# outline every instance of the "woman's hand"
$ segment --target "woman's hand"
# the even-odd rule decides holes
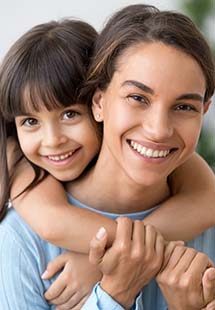
[[[105,247],[107,242],[107,235],[103,229],[103,234],[98,234],[97,238],[94,238],[91,243],[89,258],[92,263],[98,266],[103,275],[100,285],[104,291],[105,291],[124,307],[127,308],[131,307],[137,295],[141,290],[157,273],[160,269],[163,260],[164,244],[163,238],[152,226],[148,225],[145,226],[142,221],[136,221],[132,222],[130,219],[121,217],[117,219],[117,228],[116,237],[111,248],[105,251]]]
[[[42,276],[43,279],[48,279],[58,272],[62,270],[62,271],[58,277],[48,289],[45,294],[45,298],[51,303],[57,305],[56,310],[76,309],[80,309],[85,302],[87,298],[90,294],[94,285],[101,279],[101,274],[96,267],[90,264],[87,255],[74,253],[70,252],[65,252],[59,256],[54,260],[48,264],[46,272]]]
[[[203,253],[197,252],[196,250],[182,246],[175,246],[170,242],[166,247],[163,266],[156,279],[168,304],[168,309],[173,310],[190,310],[211,309],[206,307],[211,302],[212,302],[215,296],[215,268],[213,268],[213,264],[207,256]]]

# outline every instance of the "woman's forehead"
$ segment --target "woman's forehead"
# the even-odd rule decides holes
[[[206,88],[206,81],[202,70],[200,66],[194,58],[180,50],[174,47],[158,42],[151,43],[143,43],[124,50],[126,51],[118,58],[118,65],[113,76],[114,85],[118,81],[121,85],[127,84],[124,82],[131,80],[138,81],[153,89],[159,89],[159,86],[166,87],[166,91],[173,85],[178,88],[182,93],[187,91],[204,93]]]

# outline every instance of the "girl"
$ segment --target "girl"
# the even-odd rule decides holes
[[[51,173],[53,168],[46,164],[51,160],[57,161],[57,154],[47,152],[61,150],[65,147],[67,151],[62,156],[72,158],[67,164],[67,172],[73,178],[80,174],[86,164],[96,154],[99,145],[95,130],[90,120],[86,105],[76,102],[76,88],[80,87],[86,68],[90,53],[96,33],[91,27],[84,23],[76,21],[65,21],[61,23],[52,22],[35,27],[17,42],[6,59],[3,68],[16,58],[15,68],[23,77],[21,86],[20,79],[10,82],[19,84],[22,94],[15,106],[21,110],[16,110],[16,128],[23,126],[30,137],[36,131],[33,140],[26,137],[23,141],[35,155],[34,162],[41,166],[46,165]],[[44,308],[52,308],[43,297],[43,293],[50,283],[42,280],[40,276],[49,261],[61,253],[63,249],[57,248],[41,240],[11,209],[0,227],[2,256],[1,257],[1,288],[1,307],[5,309]],[[86,260],[81,264],[80,257],[78,262],[79,278],[83,272],[82,277],[90,288],[98,279],[98,271],[88,265]],[[83,302],[87,298],[82,286],[72,303]],[[5,124],[6,130],[13,129],[14,123],[7,122],[2,117],[2,129]],[[19,116],[25,109],[32,114],[30,119],[23,119]],[[14,268],[11,276],[4,277],[3,273],[6,269],[11,270],[11,262]],[[2,71],[2,95],[9,84],[4,84],[4,71]],[[55,167],[57,176],[60,180],[64,171]],[[36,130],[41,126],[46,131],[42,131],[42,143],[40,143],[40,133]],[[39,116],[38,123],[34,123],[35,115]],[[46,79],[46,91],[41,87]],[[63,133],[63,140],[58,135],[59,131]],[[19,291],[24,288],[23,295],[20,296]],[[60,72],[61,68],[66,68],[65,72]],[[136,262],[133,266],[136,275]],[[19,149],[15,157],[20,155]],[[159,263],[163,256],[159,255]],[[50,136],[53,130],[55,136]],[[13,298],[7,298],[12,293]],[[87,293],[91,290],[87,286]],[[17,95],[12,101],[18,99]],[[10,162],[15,161],[10,157]],[[81,66],[76,65],[76,60],[80,65]],[[25,78],[29,74],[30,79]],[[56,144],[59,138],[60,144]],[[83,287],[86,291],[86,283]],[[58,96],[56,99],[55,89]],[[32,124],[35,129],[31,130]],[[12,280],[15,275],[16,281]],[[9,137],[11,132],[7,132]],[[12,250],[13,254],[8,253]],[[14,265],[14,256],[16,260]],[[10,148],[14,146],[10,144]]]
[[[56,170],[56,177],[61,180],[68,180],[71,174],[73,178],[77,177],[83,170],[87,162],[87,157],[83,156],[88,154],[90,160],[95,154],[99,144],[94,131],[94,137],[92,134],[92,140],[84,141],[83,137],[80,133],[84,131],[85,132],[92,128],[86,115],[86,111],[83,105],[80,104],[74,105],[75,109],[60,109],[52,110],[51,114],[46,110],[51,108],[51,103],[56,107],[62,107],[61,101],[65,107],[70,106],[75,100],[71,100],[67,92],[62,95],[61,91],[65,88],[59,87],[60,95],[56,97],[54,90],[56,89],[55,81],[55,77],[59,78],[62,84],[61,86],[65,86],[63,80],[61,80],[64,75],[57,74],[58,69],[63,66],[61,62],[61,66],[52,69],[57,69],[52,71],[50,75],[48,70],[43,70],[47,73],[46,79],[51,81],[55,86],[52,90],[50,83],[49,92],[35,84],[35,77],[32,78],[32,71],[26,71],[31,73],[31,81],[24,80],[23,86],[19,80],[14,81],[18,83],[22,92],[22,102],[25,102],[26,106],[22,106],[21,113],[17,110],[15,111],[17,128],[26,127],[28,133],[37,129],[40,123],[49,124],[45,128],[46,139],[44,140],[51,144],[42,143],[38,145],[32,150],[29,152],[25,148],[30,146],[29,140],[21,139],[23,132],[18,130],[20,141],[27,142],[24,147],[23,143],[21,146],[25,151],[25,155],[37,165],[47,169],[47,171],[54,174],[52,170],[52,165],[48,164],[55,162],[54,167],[58,167]],[[78,161],[77,170],[75,170],[75,164],[71,168],[72,174],[70,170],[69,176],[62,175],[62,170],[58,168],[61,167],[61,161],[63,161],[62,167],[66,163],[70,165],[70,158],[72,158],[72,163],[77,158],[82,160]],[[78,128],[78,135],[71,139],[66,130],[69,130],[70,124],[74,134],[74,129],[76,125],[83,126]],[[6,111],[2,109],[3,116],[9,121],[12,116],[12,110]],[[61,128],[64,131],[63,140],[60,134],[58,138],[58,130],[56,125],[58,125],[59,121],[62,121]],[[7,124],[8,136],[12,135],[13,125],[13,117],[12,119],[12,123],[8,122]],[[36,47],[32,45],[32,40],[29,40],[31,49],[34,57],[36,52],[41,53],[41,49],[33,49]],[[45,63],[49,64],[47,57],[43,58],[44,63],[38,68],[47,68]],[[2,88],[1,93],[4,94],[9,89],[3,86],[7,84],[2,83]],[[9,55],[8,60],[5,61],[6,66],[11,62],[12,56]],[[34,104],[33,115],[31,115],[32,111],[30,107],[31,102]],[[27,117],[18,116],[19,114],[27,114]],[[92,145],[97,146],[94,150],[90,149]],[[4,119],[2,119],[2,126],[4,129]],[[73,211],[80,215],[81,211]],[[67,79],[69,75],[69,70],[68,69],[68,75],[65,75]],[[5,68],[3,64],[2,69],[2,73]],[[64,149],[65,145],[69,145],[69,147]],[[36,122],[38,117],[41,122]],[[40,79],[44,82],[41,74]],[[46,55],[48,54],[48,50],[46,48]],[[12,54],[14,59],[13,49],[11,53]],[[55,128],[56,133],[52,134]],[[41,107],[45,105],[47,109]],[[34,154],[33,159],[30,154]],[[51,149],[52,153],[47,152]],[[29,69],[32,69],[28,63]],[[16,96],[19,101],[20,97]],[[47,122],[50,117],[51,121]],[[87,214],[90,212],[83,211]],[[54,31],[50,34],[54,35]],[[2,193],[6,193],[6,191],[2,191]],[[43,260],[47,262],[47,258]],[[22,54],[23,56],[23,51],[21,48]],[[21,46],[23,48],[22,43]]]

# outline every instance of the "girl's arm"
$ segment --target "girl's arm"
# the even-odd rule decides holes
[[[108,245],[111,245],[115,235],[116,229],[116,222],[100,215],[86,210],[74,207],[69,204],[63,187],[57,180],[49,176],[39,184],[29,191],[26,192],[13,201],[13,205],[20,214],[32,228],[44,239],[56,245],[82,253],[88,253],[90,241],[102,225],[108,231]],[[183,165],[175,171],[171,179],[175,195],[163,203],[160,208],[143,221],[154,225],[168,240],[187,240],[199,234],[204,230],[215,224],[215,208],[214,204],[215,198],[215,178],[212,172],[204,161],[199,156],[195,154]],[[30,183],[34,176],[33,170],[29,164],[23,162],[16,170],[10,197],[14,197],[19,193]]]
[[[181,166],[173,172],[170,178],[170,182],[172,190],[172,196],[162,204],[162,207],[158,209],[146,218],[144,222],[153,224],[163,235],[166,240],[182,240],[186,241],[192,239],[207,229],[215,225],[215,176],[213,172],[206,163],[196,152],[194,155]]]
[[[33,169],[27,161],[23,161],[18,166],[12,182],[11,192],[12,202],[14,207],[17,211],[31,227],[42,239],[59,246],[81,253],[88,253],[90,241],[102,225],[104,226],[110,234],[108,241],[108,245],[111,245],[115,235],[116,222],[110,219],[93,212],[73,206],[68,202],[65,190],[62,184],[53,177],[49,175],[37,185],[30,190],[13,199],[15,197],[20,193],[30,184],[34,177],[34,173]]]

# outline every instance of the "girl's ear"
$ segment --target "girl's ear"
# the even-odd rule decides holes
[[[204,115],[208,110],[212,101],[210,98],[208,101],[204,103]]]
[[[103,112],[104,106],[103,108],[104,103],[104,99],[103,92],[99,89],[97,89],[94,94],[92,100],[92,111],[94,118],[96,122],[102,122],[103,120]]]

